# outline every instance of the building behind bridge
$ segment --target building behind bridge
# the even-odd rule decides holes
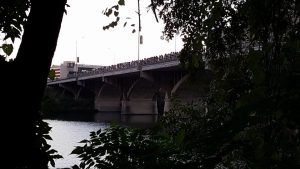
[[[89,71],[92,71],[94,69],[100,68],[104,66],[95,65],[77,64],[76,65],[75,61],[65,61],[60,65],[54,65],[49,69],[53,69],[55,72],[55,79],[66,78],[73,75],[77,73],[81,73]]]

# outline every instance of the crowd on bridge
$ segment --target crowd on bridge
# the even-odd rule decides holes
[[[129,62],[120,63],[115,65],[108,66],[104,66],[99,68],[96,68],[90,71],[80,72],[79,71],[76,76],[76,74],[69,74],[68,77],[69,78],[79,77],[86,76],[103,73],[121,70],[133,68],[136,68],[148,65],[156,64],[160,63],[173,61],[178,60],[178,52],[172,52],[167,54],[156,56],[154,56],[149,58],[145,58],[141,60],[137,60]]]

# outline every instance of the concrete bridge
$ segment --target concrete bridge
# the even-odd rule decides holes
[[[121,114],[158,114],[169,110],[171,105],[171,97],[176,96],[186,101],[190,101],[200,96],[193,88],[185,87],[184,83],[188,78],[189,76],[185,70],[180,66],[180,62],[177,58],[177,54],[171,53],[142,60],[123,63],[115,65],[97,68],[91,71],[83,72],[71,75],[64,79],[59,79],[52,81],[48,81],[48,86],[63,91],[61,92],[71,94],[74,99],[83,98],[93,98],[95,107],[98,111],[115,112],[121,112]]]

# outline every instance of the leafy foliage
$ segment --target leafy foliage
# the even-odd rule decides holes
[[[91,132],[89,140],[84,140],[80,141],[85,145],[76,147],[72,152],[72,154],[76,154],[81,160],[80,165],[73,166],[74,169],[77,168],[127,168],[134,169],[143,168],[147,169],[158,168],[181,168],[184,166],[188,166],[189,163],[182,159],[180,151],[180,147],[183,139],[183,134],[181,133],[175,137],[171,137],[165,134],[153,134],[150,130],[126,128],[114,125],[109,128],[95,132]]]
[[[4,33],[5,35],[4,40],[8,39],[9,37],[14,43],[15,38],[20,38],[23,27],[27,19],[27,12],[30,6],[30,4],[29,0],[3,0],[1,1],[0,16],[1,16],[0,21],[0,32]]]
[[[7,56],[11,55],[12,51],[13,53],[13,45],[11,44],[2,44],[2,46],[0,46],[0,49],[1,47],[3,51]]]
[[[121,19],[120,14],[120,8],[123,6],[125,6],[125,0],[119,0],[117,4],[109,8],[107,8],[102,12],[105,16],[109,17],[112,16],[116,19],[113,21],[112,21],[108,24],[104,26],[103,25],[103,30],[108,30],[108,29],[116,27]],[[127,24],[131,18],[130,17],[126,17],[124,23],[123,22],[123,27],[126,27],[127,25]],[[135,33],[137,28],[135,28],[136,26],[136,24],[130,24],[130,25],[132,29],[132,33]]]
[[[41,155],[47,163],[50,163],[52,167],[55,167],[55,163],[54,160],[57,159],[63,158],[62,156],[58,154],[56,150],[50,148],[52,147],[47,143],[47,140],[52,140],[52,139],[49,135],[49,133],[51,129],[51,127],[49,127],[49,124],[45,122],[40,119],[36,123],[36,138],[37,144],[35,145],[39,146],[40,152],[41,150]]]
[[[195,167],[212,168],[298,168],[300,156],[299,138],[298,133],[288,128],[279,120],[273,118],[271,123],[265,122],[268,117],[260,115],[236,114],[229,113],[231,110],[224,104],[211,103],[202,101],[202,103],[190,105],[182,104],[175,105],[171,111],[166,114],[163,120],[164,127],[172,136],[180,131],[184,131],[185,135],[183,142],[184,148],[190,158],[196,159]]]
[[[299,168],[300,163],[299,132],[299,112],[297,106],[300,102],[299,78],[300,38],[300,14],[299,1],[261,1],[257,0],[241,1],[191,1],[172,1],[166,2],[156,1],[156,5],[162,8],[159,14],[166,24],[164,33],[168,38],[172,38],[174,33],[179,31],[182,35],[185,44],[181,54],[181,62],[192,72],[200,68],[198,62],[204,62],[210,69],[214,75],[208,96],[201,101],[199,110],[192,108],[180,108],[169,116],[175,116],[173,124],[173,129],[188,128],[192,135],[197,141],[190,143],[199,149],[200,164],[211,168],[227,164],[227,168],[236,161],[225,162],[227,158],[239,161],[241,166],[252,168]],[[191,119],[186,112],[195,114],[200,113]],[[176,113],[180,112],[181,118],[176,117]],[[184,120],[178,122],[179,118]]]
[[[103,26],[103,30],[105,30],[111,28],[115,28],[113,27],[117,26],[118,22],[120,21],[120,17],[118,16],[119,14],[119,8],[120,6],[124,6],[125,5],[125,1],[123,0],[119,0],[117,5],[115,5],[109,8],[106,8],[106,10],[102,12],[102,13],[108,17],[112,14],[114,14],[114,17],[116,17],[115,21],[113,21],[107,25],[105,26]],[[126,25],[125,23],[124,25]]]
[[[14,42],[16,38],[20,38],[23,30],[23,25],[25,24],[27,17],[27,13],[25,12],[29,10],[30,4],[28,0],[2,0],[0,6],[0,17],[1,15],[0,22],[0,33],[4,35],[3,41],[4,40],[5,41],[9,38],[12,42]],[[13,45],[9,43],[6,42],[2,44],[0,44],[0,47],[6,55],[6,56],[0,56],[4,58],[6,58],[4,57],[11,55],[11,54],[13,50]]]
[[[52,80],[56,79],[55,78],[55,70],[53,69],[52,68],[49,72],[48,78]]]
[[[183,1],[179,0],[164,1],[160,0],[152,0],[150,6],[165,22],[164,36],[168,39],[172,39],[175,33],[180,33],[184,42],[184,47],[180,54],[181,63],[192,73],[207,68],[212,72],[214,77],[207,95],[196,105],[177,105],[166,117],[164,121],[165,128],[171,136],[183,130],[185,134],[185,150],[195,157],[197,162],[196,166],[202,168],[300,168],[299,128],[300,124],[299,108],[300,102],[300,30],[300,2],[296,0],[213,0],[204,0],[200,1],[190,0]]]

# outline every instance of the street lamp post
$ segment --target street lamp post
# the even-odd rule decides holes
[[[75,58],[76,56],[75,61],[75,65],[74,66],[75,70],[76,78],[78,78],[78,70],[79,72],[78,66],[79,62],[78,49],[78,41],[76,38],[76,53]],[[79,39],[81,40],[85,38],[85,37],[83,34]]]
[[[75,64],[74,65],[75,69],[76,81],[78,80],[78,66],[79,60],[77,48],[77,39],[76,42],[76,53]]]

